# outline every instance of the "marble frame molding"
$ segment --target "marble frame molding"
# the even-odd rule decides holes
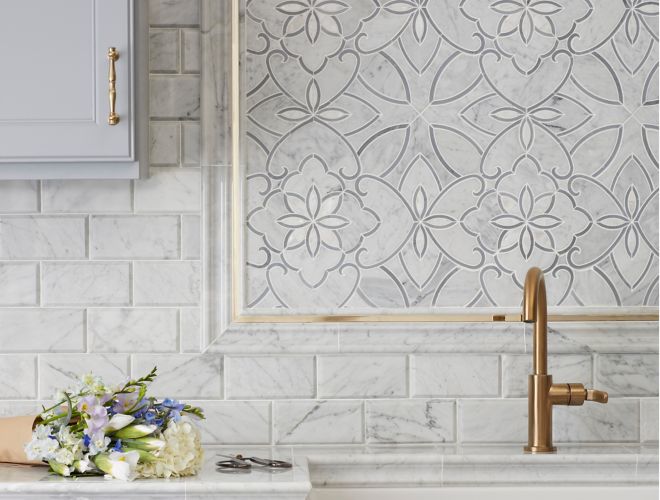
[[[203,202],[203,347],[206,351],[221,337],[229,332],[282,332],[295,330],[295,325],[305,324],[305,330],[319,332],[331,331],[336,333],[342,326],[331,323],[351,323],[349,330],[363,332],[386,331],[388,324],[405,322],[407,331],[428,331],[433,323],[492,323],[494,313],[506,315],[505,323],[521,321],[518,308],[476,308],[467,315],[465,309],[447,309],[440,313],[393,314],[387,310],[374,310],[365,315],[289,315],[251,316],[241,314],[236,291],[240,289],[241,263],[231,257],[241,250],[238,226],[241,214],[232,209],[236,206],[232,201],[241,193],[240,179],[232,175],[241,161],[239,149],[241,128],[240,111],[240,83],[237,74],[240,45],[238,31],[240,27],[239,0],[202,0],[202,107],[201,114],[202,136]],[[649,322],[648,326],[657,329],[658,311],[656,307],[619,307],[615,308],[561,307],[551,311],[550,320],[575,323],[623,321]],[[503,329],[508,330],[512,325],[502,324]],[[450,325],[438,328],[446,331]]]

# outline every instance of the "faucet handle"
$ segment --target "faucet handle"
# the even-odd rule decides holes
[[[608,392],[592,389],[587,389],[586,392],[586,401],[592,401],[604,404],[608,402]]]

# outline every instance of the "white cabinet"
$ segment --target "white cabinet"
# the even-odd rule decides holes
[[[0,178],[130,178],[138,176],[140,159],[145,160],[147,115],[146,104],[147,66],[144,43],[147,30],[143,17],[143,0],[1,0],[0,5],[0,47],[3,55],[0,67]],[[109,119],[114,110],[115,119]]]

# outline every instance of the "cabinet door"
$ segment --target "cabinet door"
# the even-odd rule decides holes
[[[0,163],[100,162],[127,162],[136,160],[133,103],[133,9],[132,0],[16,0],[0,2],[0,46],[2,50],[2,64],[0,68]],[[108,49],[114,46],[120,55],[115,64],[116,113],[120,116],[117,125],[107,123],[110,110]]]

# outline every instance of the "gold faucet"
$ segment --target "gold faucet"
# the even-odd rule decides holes
[[[574,383],[552,383],[552,376],[547,373],[547,307],[546,290],[543,271],[536,267],[532,267],[527,273],[525,281],[522,321],[534,324],[533,349],[533,372],[529,377],[528,408],[528,444],[523,450],[532,453],[551,453],[557,450],[553,445],[552,428],[552,419],[553,405],[565,405],[576,406],[583,405],[586,400],[607,404],[608,398],[607,392],[596,390],[586,389],[582,384]]]

